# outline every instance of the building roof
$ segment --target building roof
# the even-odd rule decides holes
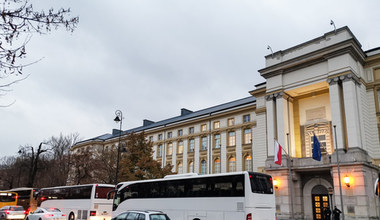
[[[197,111],[193,112],[189,110],[185,109],[181,109],[181,115],[156,122],[148,121],[151,123],[144,123],[145,125],[127,130],[124,131],[120,134],[124,135],[128,133],[139,132],[165,126],[172,124],[179,123],[184,121],[193,119],[199,117],[206,116],[221,112],[246,105],[252,104],[256,102],[256,98],[252,96],[247,97],[233,101],[215,106]],[[114,130],[113,134],[105,134],[89,139],[77,143],[74,145],[91,141],[103,141],[114,138],[119,137],[119,130]]]

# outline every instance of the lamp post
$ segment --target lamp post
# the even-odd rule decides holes
[[[116,116],[114,120],[117,124],[118,123],[120,122],[119,137],[119,143],[117,149],[117,160],[116,164],[115,181],[115,185],[117,185],[118,181],[119,164],[120,156],[120,147],[121,143],[122,123],[123,116],[122,118],[122,112],[120,110],[116,110],[115,113]]]

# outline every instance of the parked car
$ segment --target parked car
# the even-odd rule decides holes
[[[164,213],[160,211],[145,211],[131,210],[133,211],[128,211],[120,213],[119,215],[111,219],[112,220],[170,220],[170,218]]]
[[[26,220],[66,220],[67,218],[65,214],[61,212],[58,208],[42,208],[40,207],[35,210],[35,211],[30,213],[26,218]]]
[[[24,219],[27,213],[22,206],[2,206],[4,207],[0,208],[0,220],[15,219]]]

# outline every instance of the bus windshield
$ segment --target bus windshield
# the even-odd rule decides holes
[[[251,188],[253,193],[269,194],[273,194],[273,183],[272,178],[268,175],[258,173],[254,173],[250,172],[249,175],[251,184]]]
[[[0,192],[0,202],[4,203],[15,202],[16,202],[17,195],[16,193],[6,192]]]
[[[95,197],[95,199],[107,199],[107,196],[108,192],[109,192],[115,189],[114,187],[98,186],[96,186]]]

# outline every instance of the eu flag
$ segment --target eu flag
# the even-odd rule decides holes
[[[313,142],[312,157],[314,159],[318,161],[321,161],[321,152],[320,143],[317,138],[315,134],[314,133]]]

